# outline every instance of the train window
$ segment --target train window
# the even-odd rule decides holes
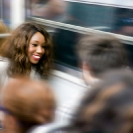
[[[39,0],[31,0],[32,4],[28,4],[31,6],[28,8],[29,15],[32,16],[46,19],[54,21],[61,22],[69,24],[74,25],[100,30],[108,32],[112,32],[114,33],[121,34],[129,36],[133,36],[133,9],[116,7],[110,6],[100,5],[85,3],[77,2],[73,2],[61,0],[48,0],[44,2],[45,1]]]
[[[58,28],[53,30],[55,32],[50,32],[51,36],[52,35],[54,46],[54,53],[55,63],[58,64],[59,64],[57,69],[64,71],[68,71],[64,69],[63,68],[62,66],[65,66],[65,67],[77,70],[81,69],[80,68],[79,60],[77,56],[76,50],[76,46],[78,42],[81,37],[85,36],[85,34],[78,33],[76,32],[63,29]],[[128,52],[129,66],[131,66],[133,69],[133,45],[129,44],[128,45],[128,41],[127,43],[123,43],[123,45]],[[50,27],[46,28],[49,29],[50,29]],[[59,67],[60,65],[61,65],[61,67]]]
[[[70,1],[64,0],[33,0],[29,1],[25,1],[27,2],[27,16],[32,17],[42,18],[48,20],[59,22],[61,22],[54,26],[51,24],[44,23],[45,26],[48,25],[47,29],[51,31],[50,32],[53,38],[54,46],[55,44],[54,53],[55,61],[63,66],[65,66],[73,69],[77,69],[79,68],[79,64],[75,49],[75,47],[78,42],[78,41],[83,34],[80,34],[84,32],[84,31],[79,33],[74,29],[70,29],[71,25],[73,25],[73,27],[77,28],[76,26],[85,27],[82,29],[89,28],[90,28],[113,33],[120,34],[133,37],[133,9],[129,8],[115,6],[90,3],[75,2],[68,0]],[[133,46],[129,44],[124,44],[125,47],[129,52],[130,65],[133,66],[133,56],[132,52]],[[60,25],[63,23],[64,27]]]
[[[65,17],[64,17],[66,12],[66,8],[67,8],[66,2],[65,2],[62,0],[29,0],[31,1],[26,1],[28,6],[27,7],[28,12],[27,14],[31,16],[34,16],[43,18],[55,21],[59,21],[62,22]]]
[[[75,32],[67,30],[61,29],[56,29],[54,34],[52,35],[53,39],[53,42],[55,46],[54,47],[54,54],[55,52],[54,56],[56,60],[57,63],[63,65],[73,68],[78,68],[78,61],[76,51],[75,52],[76,45],[78,41],[78,40],[82,34]]]

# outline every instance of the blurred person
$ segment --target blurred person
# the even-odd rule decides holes
[[[77,46],[77,51],[80,61],[80,65],[82,69],[83,78],[86,83],[87,87],[86,87],[82,90],[77,90],[78,93],[77,94],[73,94],[73,98],[69,99],[68,100],[68,101],[57,108],[55,121],[65,121],[70,122],[72,118],[73,120],[75,117],[75,115],[74,114],[78,107],[82,98],[86,92],[87,90],[91,90],[95,84],[102,81],[101,74],[108,71],[112,69],[117,69],[124,68],[126,69],[128,61],[127,60],[127,55],[126,51],[120,41],[114,37],[109,35],[107,36],[101,36],[95,35],[89,36],[87,35],[86,37],[82,38]]]
[[[79,56],[80,61],[80,65],[82,69],[84,81],[87,83],[85,84],[93,85],[93,81],[94,82],[100,79],[99,75],[100,75],[104,72],[108,71],[112,69],[126,68],[128,64],[127,53],[123,45],[118,39],[113,36],[109,35],[103,36],[94,35],[90,36],[86,36],[85,38],[82,38],[77,46],[77,52]]]
[[[133,10],[132,9],[120,8],[116,10],[116,20],[114,24],[115,24],[114,27],[114,31],[112,32],[116,32],[115,33],[124,35],[129,36],[133,36]]]
[[[39,4],[39,1],[35,1],[37,0],[33,1],[35,0],[31,1],[32,3],[31,5],[29,1],[29,5],[30,13],[32,16],[42,16],[41,13],[40,8],[42,8],[42,5]]]
[[[112,71],[106,74],[103,79],[104,79],[102,82],[98,84],[93,88],[91,92],[90,91],[86,92],[86,93],[80,104],[79,108],[75,114],[75,119],[73,119],[70,125],[63,130],[67,133],[132,133],[133,126],[132,122],[133,114],[133,75],[132,71],[121,69],[123,70],[118,70]]]
[[[26,23],[24,23],[19,26],[16,30],[15,29],[9,38],[8,38],[1,49],[2,49],[2,55],[10,60],[7,62],[0,62],[0,68],[1,82],[2,84],[6,82],[9,78],[12,78],[17,75],[21,75],[29,77],[32,79],[45,79],[49,74],[51,69],[52,61],[52,44],[50,36],[46,30],[45,31],[44,27],[38,24],[30,22]],[[5,65],[3,64],[6,64],[6,67],[1,67]]]
[[[46,19],[48,19],[56,21],[60,21],[64,20],[65,16],[64,18],[65,14],[66,8],[66,2],[62,0],[51,0],[47,1],[43,6],[36,6],[32,7],[32,14],[33,16],[37,16],[44,17]]]
[[[38,125],[51,123],[53,121],[55,108],[55,99],[52,91],[48,84],[45,83],[40,81],[29,80],[28,78],[25,79],[19,78],[14,80],[9,80],[9,81],[3,92],[2,97],[2,105],[0,106],[0,110],[4,112],[2,127],[3,125],[2,131],[5,133],[25,133],[31,128]]]
[[[27,1],[26,7],[27,5],[26,10],[27,8],[27,14],[28,16],[35,15],[35,16],[40,14],[36,13],[38,12],[37,8],[38,9],[43,6],[41,5],[48,2],[48,0],[30,0],[32,1]]]
[[[78,37],[79,39],[79,34],[77,32],[73,32],[68,30],[61,29],[57,29],[56,32],[58,33],[54,34],[53,39],[55,51],[54,49],[55,54],[54,52],[54,58],[55,56],[56,60],[64,64],[69,65],[76,67],[78,67],[77,57],[76,54],[75,50],[75,46],[77,43]]]

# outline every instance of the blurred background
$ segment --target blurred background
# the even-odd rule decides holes
[[[73,88],[78,88],[77,85],[83,86],[79,81],[81,78],[81,71],[80,64],[78,61],[77,56],[75,50],[76,45],[79,39],[83,36],[87,34],[91,35],[96,33],[101,35],[112,34],[116,36],[116,37],[120,39],[124,46],[128,51],[128,57],[130,61],[129,66],[133,66],[133,24],[133,0],[107,0],[109,1],[101,0],[0,0],[0,18],[6,25],[11,32],[14,29],[19,25],[24,22],[29,21],[35,22],[43,25],[51,35],[53,40],[54,46],[54,58],[55,70],[59,70],[55,74],[65,79],[62,84],[68,80],[72,82],[72,83],[76,83],[76,87],[70,87]],[[56,84],[53,86],[58,86],[53,79],[51,84]],[[6,36],[10,35],[10,33],[5,35]],[[64,97],[60,95],[61,98]],[[66,91],[69,92],[69,89]],[[64,92],[65,88],[63,91]]]

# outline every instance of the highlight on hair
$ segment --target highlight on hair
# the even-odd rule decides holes
[[[3,48],[2,47],[4,57],[5,57],[9,58],[11,62],[10,63],[8,70],[8,74],[9,76],[20,75],[25,75],[29,74],[31,70],[31,66],[32,66],[28,58],[27,53],[30,40],[35,33],[38,32],[39,32],[45,37],[46,43],[45,53],[40,60],[37,65],[34,65],[35,70],[43,77],[48,76],[51,68],[52,62],[52,43],[51,38],[47,31],[46,31],[44,27],[39,24],[31,22],[27,22],[23,24],[22,24],[15,30],[13,32],[9,38],[6,41]]]
[[[22,130],[27,130],[32,127],[41,124],[46,124],[52,122],[54,118],[54,113],[56,104],[54,95],[51,89],[48,84],[44,83],[45,82],[39,81],[30,80],[27,78],[25,79],[19,78],[15,79],[10,79],[7,85],[4,89],[2,95],[2,104],[5,109],[8,110],[9,114],[14,117],[17,120],[19,128],[22,128]]]
[[[104,76],[104,81],[97,85],[92,89],[92,92],[88,91],[85,95],[81,103],[79,108],[75,114],[75,118],[71,123],[70,127],[67,129],[69,133],[120,133],[132,133],[133,131],[133,125],[132,121],[133,115],[133,72],[131,71],[125,70],[121,69],[123,70],[112,71]]]

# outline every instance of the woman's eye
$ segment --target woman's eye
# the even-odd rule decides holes
[[[45,49],[47,47],[48,46],[43,46],[41,47]]]
[[[34,45],[34,47],[38,45],[36,44],[32,44],[33,47]]]

